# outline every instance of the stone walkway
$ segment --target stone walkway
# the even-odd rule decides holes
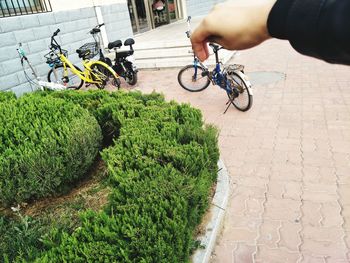
[[[200,93],[190,93],[180,88],[177,82],[177,70],[140,71],[138,88],[144,92],[156,91],[164,93],[167,99],[173,99],[180,102],[189,102],[203,111],[206,122],[213,123],[220,128],[219,143],[222,157],[231,175],[231,194],[222,232],[219,238],[211,261],[220,263],[233,262],[243,263],[256,262],[276,263],[289,262],[320,262],[335,263],[350,262],[349,248],[350,244],[350,67],[329,64],[299,55],[286,42],[271,40],[256,48],[243,52],[233,61],[246,65],[246,70],[252,79],[261,71],[286,73],[286,79],[274,83],[266,82],[257,82],[254,88],[254,103],[250,112],[242,113],[231,107],[224,116],[226,97],[224,92],[212,86]]]

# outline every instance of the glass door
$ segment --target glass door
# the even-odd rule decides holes
[[[179,0],[129,0],[127,1],[133,32],[136,33],[141,33],[160,26],[163,25],[168,24],[179,19],[181,17],[179,9]]]
[[[128,0],[128,6],[132,28],[134,33],[141,33],[150,30],[151,28],[150,18],[148,12],[148,7],[146,7],[147,2],[144,1],[146,0]]]
[[[158,27],[162,25],[168,24],[179,19],[178,7],[177,4],[178,0],[149,0],[149,3],[152,11],[151,13],[152,23],[154,27]]]

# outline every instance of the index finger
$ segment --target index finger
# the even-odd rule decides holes
[[[203,61],[209,57],[209,53],[207,43],[207,39],[210,35],[209,31],[203,26],[202,22],[195,30],[192,35],[191,38],[192,47],[194,52],[198,58],[202,61]]]

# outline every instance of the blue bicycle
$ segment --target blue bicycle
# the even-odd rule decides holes
[[[251,85],[244,73],[244,66],[242,65],[234,64],[223,66],[219,60],[219,56],[218,54],[219,50],[223,48],[215,44],[211,43],[209,45],[215,54],[216,64],[215,68],[211,71],[194,55],[194,60],[193,64],[183,67],[178,74],[178,82],[183,88],[191,92],[198,92],[204,90],[209,86],[210,82],[214,85],[216,85],[225,90],[229,99],[226,105],[228,105],[224,113],[226,113],[230,106],[232,105],[240,111],[247,111],[251,108],[253,101],[253,94],[251,89]],[[189,38],[190,36],[190,21],[191,17],[188,17],[187,23],[189,28],[186,33]]]

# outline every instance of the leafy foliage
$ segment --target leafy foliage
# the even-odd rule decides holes
[[[0,90],[0,103],[3,102],[5,102],[11,100],[16,99],[16,97],[14,93],[12,92],[1,92]]]
[[[195,229],[208,205],[209,191],[216,178],[218,154],[216,129],[210,126],[204,129],[200,112],[186,105],[179,105],[175,103],[167,103],[162,100],[142,100],[132,95],[122,95],[118,102],[109,102],[99,108],[97,112],[103,112],[110,117],[106,118],[111,122],[111,126],[120,127],[119,136],[114,145],[104,150],[102,156],[109,169],[109,180],[113,190],[110,196],[110,202],[103,213],[87,212],[82,215],[82,226],[70,234],[64,233],[54,240],[60,240],[55,244],[36,261],[41,262],[61,262],[65,261],[88,262],[186,262],[189,258]]]
[[[88,111],[72,103],[68,103],[63,100],[46,97],[38,97],[29,95],[16,100],[11,100],[6,103],[0,104],[0,121],[2,125],[0,129],[0,202],[6,205],[22,202],[37,198],[46,197],[60,191],[68,184],[81,177],[86,173],[101,147],[101,130],[94,117],[90,115]]]
[[[11,259],[18,262],[22,260],[40,262],[188,262],[193,242],[195,229],[208,206],[210,189],[216,179],[219,154],[217,146],[217,130],[211,126],[204,126],[200,111],[192,108],[188,105],[179,105],[174,102],[167,103],[159,94],[143,95],[139,93],[109,93],[101,91],[86,92],[38,93],[33,95],[37,100],[46,99],[51,102],[64,100],[66,105],[76,104],[86,109],[94,116],[102,129],[105,142],[113,139],[114,143],[102,151],[101,155],[108,168],[108,183],[112,190],[108,203],[103,212],[87,211],[81,214],[81,225],[72,231],[63,231],[55,226],[40,237],[41,242],[33,248],[29,244],[26,251],[23,256]]]

